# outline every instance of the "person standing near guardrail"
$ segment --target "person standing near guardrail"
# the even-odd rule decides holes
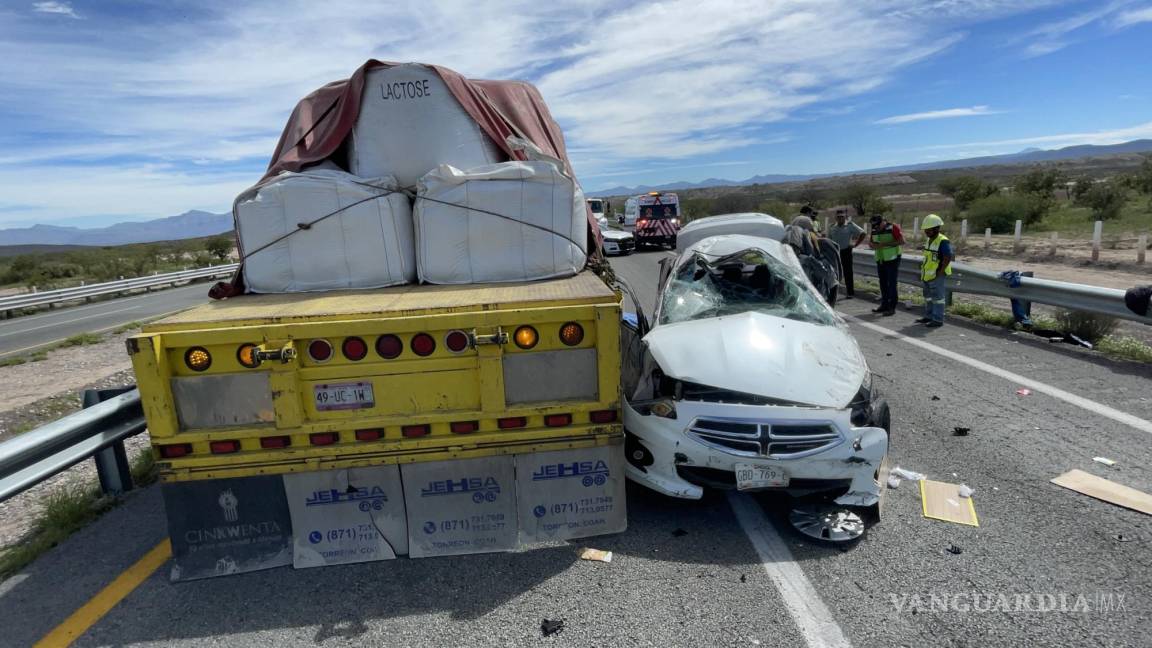
[[[943,325],[946,298],[945,277],[952,274],[950,265],[953,258],[953,252],[948,238],[941,233],[943,222],[937,214],[929,214],[925,218],[921,227],[925,234],[926,240],[921,268],[921,279],[923,283],[924,316],[915,321],[934,329]]]
[[[847,218],[846,209],[837,209],[835,217],[837,222],[829,228],[829,238],[838,245],[839,250],[843,280],[846,290],[846,298],[852,298],[854,294],[854,277],[852,261],[853,249],[866,239],[864,229]]]
[[[870,242],[877,264],[881,295],[881,305],[871,311],[886,316],[894,315],[898,298],[898,279],[902,245],[904,241],[901,229],[898,224],[889,222],[881,215],[874,215],[871,219],[871,235]]]

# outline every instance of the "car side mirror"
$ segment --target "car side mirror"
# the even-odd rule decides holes
[[[624,293],[630,298],[636,311],[634,312],[625,312],[622,317],[623,324],[628,327],[636,333],[639,337],[643,337],[651,329],[644,313],[642,304],[635,292],[628,283],[621,278],[617,277],[616,281]]]

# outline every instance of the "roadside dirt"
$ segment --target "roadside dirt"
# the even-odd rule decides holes
[[[125,340],[131,333],[108,335],[98,344],[59,348],[49,352],[46,359],[12,366],[0,367],[0,383],[6,388],[0,391],[0,413],[32,403],[63,392],[75,391],[84,386],[130,368],[130,361],[125,348]]]

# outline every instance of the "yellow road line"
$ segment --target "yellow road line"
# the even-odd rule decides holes
[[[102,590],[47,635],[35,644],[34,648],[62,648],[68,646],[82,635],[148,578],[172,556],[170,540],[166,538],[142,558],[126,570]]]

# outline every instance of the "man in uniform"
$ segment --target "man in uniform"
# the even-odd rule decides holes
[[[921,270],[921,279],[923,283],[924,316],[915,321],[934,329],[943,325],[946,298],[945,277],[952,274],[951,265],[953,252],[948,238],[941,233],[943,222],[937,214],[930,214],[924,218],[922,226],[926,239]]]
[[[837,222],[829,228],[829,238],[838,245],[839,250],[843,280],[846,290],[846,297],[851,299],[854,295],[854,278],[852,260],[852,250],[865,240],[865,232],[863,228],[849,220],[844,209],[837,209],[835,217]]]
[[[904,242],[901,229],[898,224],[888,222],[882,215],[874,215],[871,219],[871,233],[870,242],[877,265],[881,294],[881,304],[872,311],[885,316],[894,315],[898,298],[898,276],[901,257],[901,247]]]

